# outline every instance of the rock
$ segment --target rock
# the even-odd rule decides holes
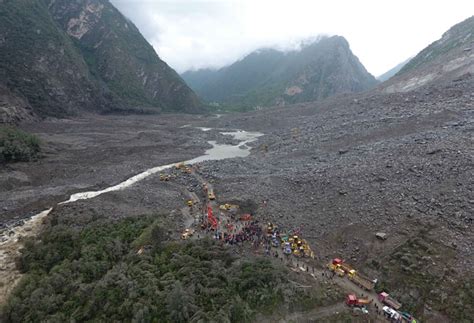
[[[437,153],[442,152],[442,149],[438,149],[440,148],[432,150],[431,150],[428,152],[427,153],[428,155],[432,155]]]

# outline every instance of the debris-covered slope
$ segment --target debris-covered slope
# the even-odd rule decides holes
[[[259,212],[266,220],[275,222],[281,227],[300,227],[322,260],[340,256],[354,264],[367,274],[384,282],[383,287],[400,299],[421,319],[433,316],[436,309],[448,316],[440,321],[456,321],[470,316],[465,307],[472,299],[468,291],[457,287],[473,280],[473,236],[472,226],[474,207],[473,195],[474,179],[473,159],[474,79],[470,77],[440,86],[428,87],[406,93],[354,95],[329,99],[321,103],[302,104],[291,107],[222,119],[218,126],[244,127],[266,133],[255,148],[253,156],[242,161],[225,160],[203,168],[204,177],[213,179],[215,188],[222,200],[242,201],[253,199],[259,206]],[[375,237],[376,232],[388,233],[388,239],[382,242]],[[420,254],[415,245],[431,246]]]
[[[395,76],[381,86],[381,89],[386,92],[402,92],[412,90],[428,84],[456,79],[465,75],[474,73],[474,16],[473,16],[454,26],[444,33],[440,39],[434,42],[423,50],[406,64]]]

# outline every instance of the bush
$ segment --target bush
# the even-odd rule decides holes
[[[29,134],[16,128],[0,126],[0,162],[30,161],[36,159],[40,151],[40,141],[35,135]]]
[[[257,312],[275,312],[286,300],[285,294],[290,299],[297,299],[298,292],[289,285],[286,272],[273,266],[269,260],[258,258],[238,259],[228,248],[208,239],[191,242],[174,242],[169,240],[156,217],[143,217],[114,220],[95,220],[81,228],[62,225],[54,225],[43,231],[39,239],[25,243],[20,263],[22,271],[26,274],[9,299],[0,316],[1,322],[46,321],[111,321],[176,322],[195,321],[251,322]]]

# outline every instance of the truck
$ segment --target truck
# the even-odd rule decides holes
[[[286,255],[291,255],[292,253],[291,244],[289,242],[285,242],[283,246],[283,253]]]
[[[348,294],[346,298],[346,304],[349,306],[365,306],[371,303],[373,301],[368,298],[356,298],[358,297],[354,294]]]
[[[378,299],[383,303],[397,310],[403,305],[397,301],[391,297],[390,297],[388,293],[384,292],[382,292],[378,294]]]
[[[272,243],[272,246],[275,247],[279,247],[280,245],[280,239],[275,235],[273,235],[271,239]]]
[[[342,260],[338,258],[334,258],[331,263],[328,264],[328,268],[336,274],[341,277],[343,277],[345,274],[344,270],[341,269],[339,265],[342,261]]]
[[[348,275],[349,279],[355,283],[357,285],[358,285],[368,291],[369,291],[373,290],[375,286],[375,282],[366,277],[363,276],[355,271],[356,270],[351,270]]]
[[[401,322],[402,320],[402,316],[397,311],[392,308],[391,308],[388,306],[384,306],[382,309],[384,313],[385,316],[393,322]]]
[[[352,267],[339,258],[334,258],[330,266],[334,270],[337,268],[339,268],[343,270],[347,274],[354,270]]]

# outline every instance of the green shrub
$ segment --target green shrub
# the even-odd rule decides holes
[[[92,221],[81,228],[62,224],[53,225],[46,229],[37,240],[27,242],[21,256],[21,268],[25,275],[2,310],[0,316],[1,322],[84,321],[103,321],[179,322],[194,321],[251,322],[257,312],[275,312],[289,299],[297,299],[298,292],[289,283],[287,277],[288,273],[276,267],[268,259],[256,258],[239,259],[232,253],[232,249],[217,244],[214,240],[206,239],[195,241],[170,241],[156,216],[144,216],[116,221],[98,220]],[[309,304],[316,304],[310,299],[304,299]]]
[[[40,151],[40,140],[35,135],[29,134],[21,130],[16,128],[0,126],[0,162],[30,161],[36,159]]]

